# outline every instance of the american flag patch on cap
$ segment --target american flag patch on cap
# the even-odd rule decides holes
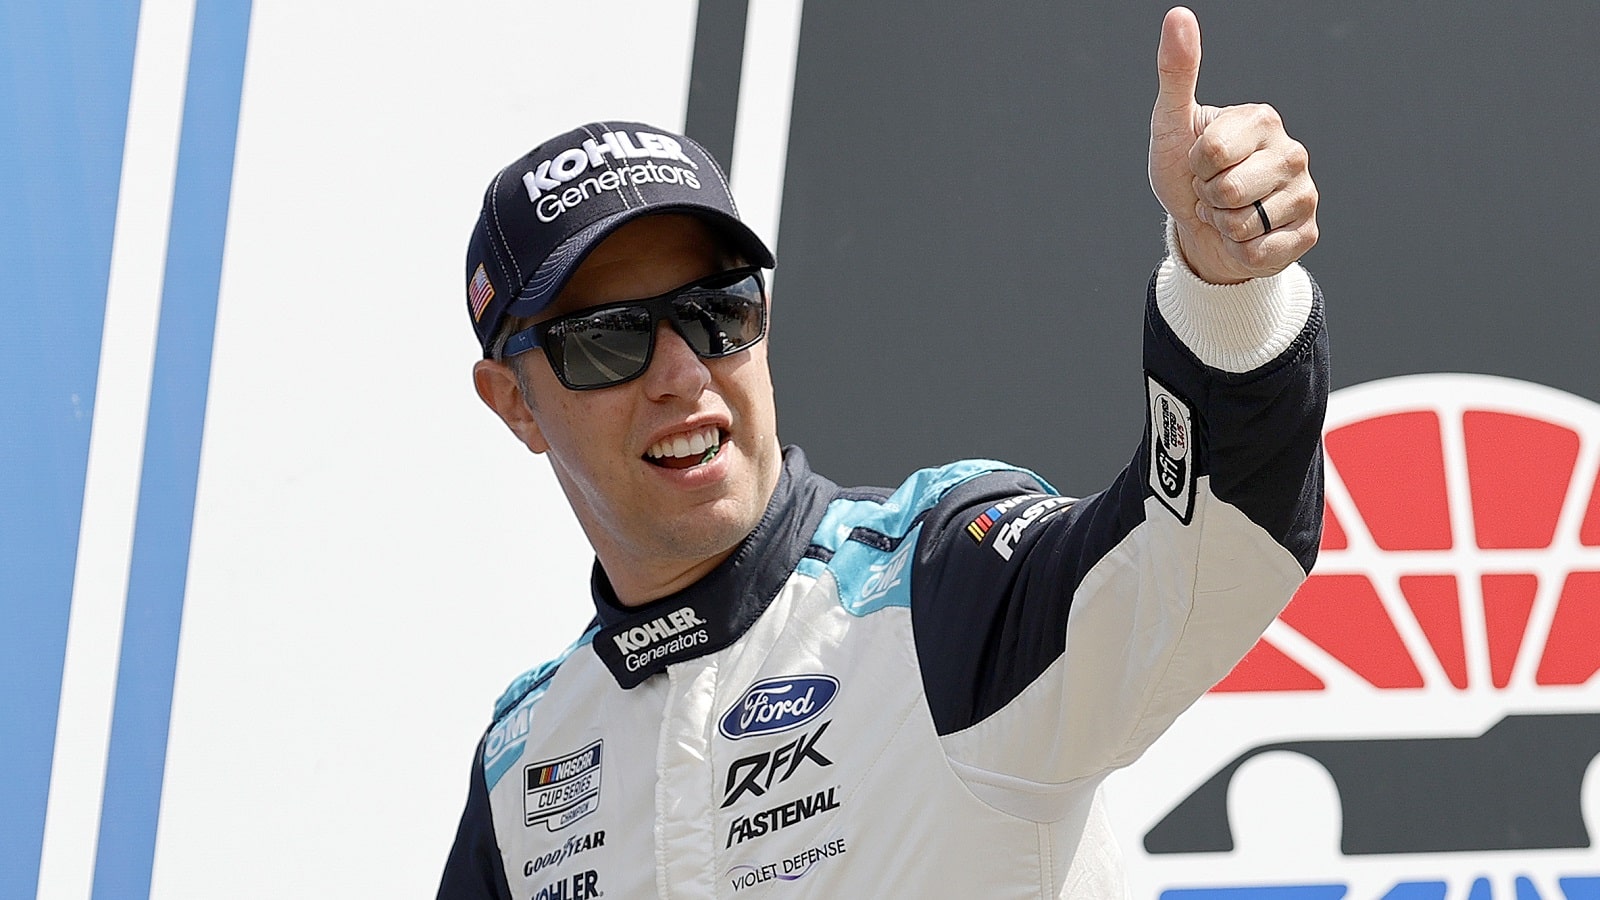
[[[476,269],[468,288],[469,301],[474,321],[479,321],[485,309],[494,296],[494,289],[486,273],[484,265],[480,263]]]

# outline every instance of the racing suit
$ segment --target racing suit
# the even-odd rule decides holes
[[[970,460],[915,473],[895,490],[842,489],[810,470],[801,451],[787,449],[777,490],[757,528],[722,566],[688,589],[634,610],[619,606],[598,563],[592,581],[597,620],[561,657],[518,678],[500,700],[473,763],[467,804],[438,896],[589,900],[593,898],[862,897],[1107,898],[1127,895],[1118,854],[1099,801],[1106,774],[1130,763],[1246,652],[1311,569],[1322,525],[1320,431],[1328,381],[1320,293],[1298,265],[1272,278],[1224,288],[1204,285],[1171,255],[1151,280],[1145,319],[1146,431],[1132,462],[1103,493],[1077,500],[1061,497],[1037,475],[995,462]]]

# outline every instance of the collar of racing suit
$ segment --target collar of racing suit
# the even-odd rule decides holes
[[[824,548],[813,546],[811,540],[829,504],[840,492],[836,485],[812,471],[799,447],[785,446],[780,479],[760,521],[730,557],[695,584],[679,592],[635,608],[622,607],[597,559],[590,582],[600,628],[591,645],[623,689],[635,687],[670,665],[720,650],[737,641],[768,607],[803,556],[828,553]]]

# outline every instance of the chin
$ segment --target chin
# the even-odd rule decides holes
[[[724,554],[739,545],[759,523],[763,509],[752,509],[753,504],[724,499],[701,509],[676,523],[661,534],[663,544],[672,548],[672,555],[682,558],[705,559]]]

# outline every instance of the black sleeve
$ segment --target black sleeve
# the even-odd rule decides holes
[[[1148,407],[1144,434],[1129,464],[1105,490],[1080,500],[1067,500],[1024,471],[1004,471],[978,477],[952,488],[922,519],[911,593],[912,625],[926,693],[938,733],[998,743],[1032,742],[1039,757],[994,748],[992,770],[1021,772],[1054,782],[1127,762],[1232,666],[1285,604],[1315,559],[1322,513],[1321,427],[1327,392],[1327,356],[1319,290],[1303,333],[1274,360],[1251,372],[1234,375],[1205,366],[1174,336],[1155,308],[1153,279],[1147,303],[1144,355]]]
[[[459,824],[455,841],[446,863],[437,895],[438,900],[511,900],[511,894],[494,831],[486,784],[482,766],[483,744],[481,739],[473,759],[466,806]]]
[[[924,520],[912,593],[913,626],[919,659],[939,662],[921,666],[924,684],[938,733],[950,735],[988,717],[1014,699],[1064,652],[1073,597],[1085,573],[1142,520],[1142,498],[1125,471],[1106,492],[1076,501],[1054,494],[1047,486],[1019,471],[979,477],[954,489]]]

